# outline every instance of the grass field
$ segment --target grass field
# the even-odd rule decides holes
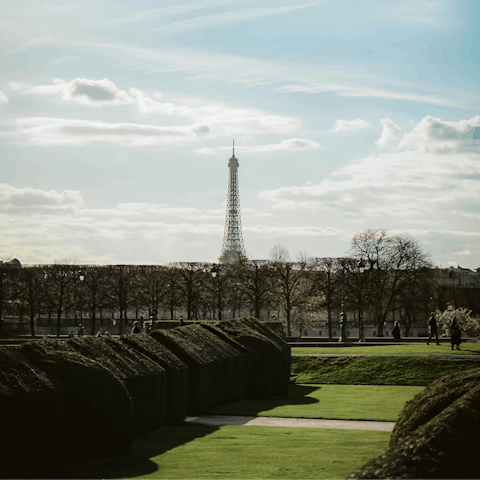
[[[421,357],[352,357],[336,358],[314,357],[292,357],[291,377],[298,384],[334,384],[357,385],[401,385],[420,386],[425,385],[444,375],[464,370],[468,368],[480,368],[480,358],[463,359]]]
[[[451,350],[451,345],[448,343],[442,343],[438,346],[434,342],[429,345],[425,343],[420,344],[400,345],[363,346],[353,347],[292,347],[292,353],[330,354],[455,354],[480,355],[480,343],[464,343],[460,345],[460,350]]]
[[[386,450],[391,433],[350,430],[239,426],[214,427],[186,424],[181,426],[167,427],[136,437],[129,456],[84,462],[72,472],[67,469],[62,472],[64,478],[125,478],[180,479],[325,479],[346,478],[368,461]]]
[[[383,386],[361,385],[299,385],[291,384],[289,391],[289,395],[280,397],[269,397],[260,399],[240,400],[211,410],[207,413],[223,415],[237,415],[275,417],[313,418],[352,420],[396,421],[406,402],[423,390],[423,386]]]

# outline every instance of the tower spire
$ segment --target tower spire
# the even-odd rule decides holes
[[[243,240],[241,221],[238,176],[238,171],[239,163],[234,153],[234,139],[232,156],[229,160],[228,164],[229,172],[228,191],[227,196],[226,215],[224,235],[221,253],[219,260],[220,263],[232,263],[241,258],[246,258],[245,250]]]

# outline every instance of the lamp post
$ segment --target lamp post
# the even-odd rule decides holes
[[[214,281],[215,298],[218,303],[217,302],[218,314],[218,320],[222,320],[222,315],[220,301],[219,282],[220,274],[220,270],[218,266],[214,263],[210,271]]]
[[[363,280],[361,277],[360,282],[359,315],[359,342],[365,342],[364,326],[363,319]],[[357,265],[358,270],[361,276],[365,270],[366,265],[362,257]]]
[[[347,329],[347,315],[345,311],[345,262],[343,259],[342,264],[342,300],[341,309],[342,309],[340,322],[341,326],[341,336],[338,342],[348,342]]]

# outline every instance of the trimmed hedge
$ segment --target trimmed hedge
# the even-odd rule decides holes
[[[187,415],[188,389],[188,368],[181,360],[163,345],[157,341],[150,335],[141,334],[121,336],[120,340],[131,348],[141,353],[149,358],[163,368],[166,374],[166,395],[167,399],[166,410],[166,423],[174,423],[183,420]]]
[[[36,463],[49,456],[53,450],[62,452],[63,446],[63,421],[65,406],[65,398],[55,381],[42,371],[31,364],[18,348],[4,347],[0,349],[0,410],[3,414],[1,424],[2,445],[1,449],[2,457],[0,469],[2,478],[17,477],[24,477],[25,459],[25,452],[28,452],[28,461]]]
[[[65,457],[52,455],[52,450],[48,457],[50,461],[70,457],[80,458],[81,456],[92,457],[118,456],[128,454],[133,437],[133,410],[130,396],[122,383],[107,369],[98,363],[79,354],[65,351],[63,345],[55,340],[44,341],[30,342],[20,347],[20,351],[25,355],[32,365],[54,379],[54,383],[64,399],[63,408],[57,412],[63,432],[62,440]],[[43,430],[43,442],[49,443],[49,430]]]
[[[290,375],[291,351],[287,343],[277,334],[253,317],[242,318],[216,322],[215,326],[244,347],[245,366],[244,385],[244,396],[258,396],[287,395]]]
[[[158,330],[150,333],[152,337],[170,350],[186,364],[189,372],[188,379],[189,384],[188,415],[199,415],[207,409],[227,402],[236,400],[242,397],[243,357],[241,353],[224,340],[198,325],[190,325],[163,331]]]
[[[76,352],[99,363],[110,371],[123,382],[132,400],[134,416],[134,434],[137,435],[157,428],[166,423],[167,400],[166,395],[166,377],[165,370],[159,365],[118,339],[107,337],[96,338],[92,337],[83,337],[78,339],[68,340],[65,346],[66,350]]]
[[[480,470],[478,459],[478,433],[480,425],[480,370],[471,370],[458,374],[450,375],[435,381],[408,403],[394,431],[389,449],[384,454],[368,463],[351,478],[407,478],[411,479],[422,478],[428,479],[461,478],[480,478]]]
[[[390,447],[395,446],[400,440],[431,420],[458,399],[480,384],[480,369],[472,369],[462,372],[444,376],[429,385],[406,404],[398,420],[395,425],[390,442]]]
[[[0,405],[5,417],[2,423],[2,434],[6,441],[2,451],[5,456],[1,466],[3,476],[28,478],[31,472],[28,467],[32,465],[37,475],[60,462],[74,462],[90,457],[120,456],[128,453],[134,435],[158,427],[166,422],[180,422],[187,414],[197,415],[209,408],[242,398],[243,394],[271,395],[288,393],[290,350],[278,335],[256,320],[249,318],[206,325],[199,323],[163,331],[122,337],[118,339],[86,337],[64,341],[56,339],[31,341],[19,347],[0,347]]]

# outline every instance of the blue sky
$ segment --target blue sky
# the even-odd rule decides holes
[[[223,236],[229,158],[233,138],[240,164],[239,175],[245,248],[252,258],[267,258],[274,244],[314,256],[343,256],[353,236],[367,227],[415,236],[437,265],[480,268],[480,63],[478,23],[480,12],[478,1],[316,1],[311,2],[228,0],[171,1],[3,1],[0,9],[0,258],[18,257],[23,263],[45,263],[66,258],[79,263],[167,263],[173,261],[217,261]]]

